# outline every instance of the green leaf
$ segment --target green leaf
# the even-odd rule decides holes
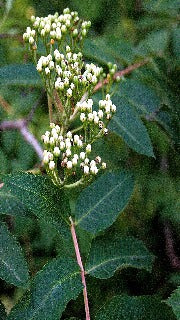
[[[125,102],[123,98],[127,99],[128,104],[129,104],[141,115],[148,115],[155,112],[159,109],[161,101],[160,100],[156,93],[150,88],[139,81],[137,80],[129,79],[119,85],[119,89],[115,96],[113,98],[113,103],[118,106]],[[120,101],[122,100],[123,102]]]
[[[6,13],[7,13],[11,10],[14,0],[6,0]]]
[[[169,37],[169,32],[166,30],[162,30],[158,31],[149,33],[147,37],[139,43],[137,50],[140,54],[146,54],[151,53],[153,54],[162,56],[162,55],[167,48],[168,47]]]
[[[154,156],[153,151],[150,139],[146,128],[136,113],[125,99],[122,98],[120,103],[117,105],[117,109],[116,113],[113,117],[109,124],[109,129],[124,139],[124,140],[128,145],[130,147],[137,152],[148,156]]]
[[[37,71],[34,66],[35,65],[29,64],[14,64],[10,65],[4,66],[0,68],[0,85],[4,85],[31,86],[42,86],[42,83]]]
[[[69,204],[65,196],[64,192],[54,185],[50,179],[43,176],[26,173],[21,173],[21,174],[5,176],[4,180],[5,186],[10,192],[14,196],[18,199],[33,213],[39,218],[44,220],[48,223],[54,224],[57,229],[63,236],[67,238],[69,234],[68,225],[68,216],[70,216],[70,209]]]
[[[180,285],[171,295],[166,302],[168,305],[172,307],[173,311],[177,318],[177,320],[180,320]]]
[[[112,53],[112,51],[109,46],[107,42],[100,38],[96,38],[94,39],[87,39],[84,44],[84,54],[87,58],[95,60],[99,63],[106,64],[110,61],[113,63],[115,63],[117,62]]]
[[[76,222],[74,222],[84,229],[94,234],[109,227],[116,219],[120,212],[125,208],[132,193],[134,184],[133,179],[131,174],[126,172],[115,172],[105,174],[99,178],[92,184],[84,190],[82,192],[79,197],[77,201],[75,212]]]
[[[146,269],[147,271],[151,271],[152,265],[154,258],[152,254],[148,251],[143,242],[135,238],[131,237],[120,237],[116,235],[114,236],[109,236],[108,238],[105,236],[98,238],[93,241],[86,266],[86,272],[92,276],[102,279],[110,278],[114,274],[116,270],[125,268],[130,267],[141,269]]]
[[[0,214],[5,214],[14,216],[29,217],[32,215],[31,213],[16,197],[9,193],[4,191],[1,189],[3,191],[0,191]]]
[[[28,280],[28,271],[26,262],[23,255],[20,247],[13,236],[10,234],[6,226],[1,224],[0,229],[0,278],[1,278],[7,282],[13,284],[17,286],[25,286]]]
[[[133,296],[122,295],[120,296],[116,296],[111,299],[107,304],[100,309],[95,318],[95,320],[152,320],[176,320],[169,308],[157,298],[153,296],[137,296],[139,297]]]
[[[0,303],[0,320],[6,320],[6,314],[4,306]]]
[[[8,317],[8,320],[17,320],[21,319],[26,320],[38,320],[42,319],[51,320],[59,320],[67,304],[71,299],[75,299],[81,291],[83,287],[82,286],[80,272],[79,267],[75,261],[69,258],[64,259],[60,258],[55,259],[46,265],[35,277],[29,294],[26,294],[23,298],[12,310]]]

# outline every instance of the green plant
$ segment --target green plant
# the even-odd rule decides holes
[[[104,70],[92,64],[85,64],[82,58],[81,48],[90,23],[83,22],[78,18],[77,13],[71,13],[66,9],[60,17],[56,14],[44,19],[32,18],[36,31],[28,28],[24,36],[30,48],[48,95],[48,104],[51,130],[46,132],[42,137],[45,147],[43,158],[44,168],[48,174],[21,173],[3,177],[1,212],[26,218],[35,216],[49,226],[47,230],[53,228],[53,234],[63,243],[65,250],[63,257],[58,256],[47,264],[36,275],[29,285],[27,267],[19,246],[3,223],[1,229],[1,249],[3,253],[1,263],[1,277],[8,282],[20,287],[24,287],[25,293],[9,314],[7,319],[59,319],[70,300],[78,297],[79,293],[83,290],[86,319],[90,319],[86,279],[110,279],[116,271],[131,268],[142,270],[151,271],[154,257],[147,249],[143,242],[133,237],[122,236],[117,231],[112,235],[112,229],[108,229],[127,205],[133,191],[134,185],[133,173],[129,170],[112,170],[111,166],[100,160],[107,157],[107,151],[115,152],[113,140],[123,139],[128,146],[138,153],[149,156],[153,156],[153,150],[147,130],[141,119],[141,115],[150,116],[157,104],[158,99],[154,93],[144,85],[138,82],[128,81],[119,85],[116,81],[122,79],[116,71],[116,65],[110,63],[104,66]],[[105,296],[106,303],[101,310],[93,313],[94,319],[167,319],[175,319],[171,309],[167,306],[157,297],[145,296],[131,297],[127,294],[112,296]],[[95,291],[92,281],[89,286],[91,296]],[[92,109],[93,101],[89,98],[96,92],[94,99],[95,110]],[[102,150],[106,143],[109,136],[109,149]],[[59,21],[58,30],[54,31],[53,23],[57,25]],[[10,258],[7,247],[14,253]],[[40,47],[40,59],[38,55],[38,47]],[[111,96],[117,107],[111,102]],[[48,27],[44,28],[46,20]],[[146,95],[150,101],[146,102]],[[109,171],[103,174],[103,170]],[[12,256],[15,262],[12,264]],[[169,303],[173,304],[172,298]]]

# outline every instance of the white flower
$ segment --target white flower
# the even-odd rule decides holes
[[[83,169],[84,170],[84,174],[88,175],[89,173],[89,168],[86,164]]]
[[[91,144],[88,144],[86,147],[86,152],[89,153],[91,152]]]
[[[93,113],[89,113],[88,115],[88,119],[91,123],[92,122],[94,118]]]
[[[91,166],[90,169],[91,173],[96,175],[98,172],[98,168],[95,166]]]
[[[74,143],[78,143],[79,139],[79,135],[74,135]]]
[[[71,151],[72,150],[68,149],[66,151],[66,156],[69,157],[71,156]]]
[[[54,170],[55,166],[55,162],[54,161],[50,161],[49,164],[49,168],[50,170]]]
[[[67,161],[67,167],[68,169],[72,169],[72,164],[73,166],[72,161]]]
[[[77,158],[74,157],[72,160],[73,167],[74,166],[78,165],[77,164],[77,160],[78,162]]]
[[[64,150],[65,146],[65,145],[64,141],[60,141],[60,150]]]
[[[49,141],[51,145],[54,145],[55,141],[54,137],[50,137],[50,140]]]
[[[50,73],[50,70],[47,66],[45,69],[46,76],[47,75],[51,74]]]
[[[29,43],[32,44],[34,43],[34,38],[31,36],[29,39]]]
[[[60,155],[60,151],[59,147],[55,147],[53,152],[56,157],[58,157]]]
[[[89,159],[87,158],[86,159],[85,157],[84,162],[86,165],[89,163]]]
[[[68,131],[66,135],[67,137],[67,138],[71,139],[72,137],[72,135],[71,131]]]
[[[116,106],[113,104],[112,103],[111,110],[113,113],[116,112]]]
[[[72,97],[72,89],[70,87],[67,91],[67,95],[68,97]]]
[[[96,164],[95,160],[93,160],[90,162],[90,166],[95,166]]]
[[[86,155],[85,152],[81,152],[80,155],[80,159],[84,160]]]
[[[98,124],[99,120],[99,118],[100,117],[96,116],[94,118],[94,123],[97,124]]]
[[[82,147],[83,144],[81,140],[79,139],[77,143],[78,148],[79,147]]]
[[[80,157],[76,154],[74,154],[74,158],[78,160],[79,158]]]
[[[86,119],[85,113],[81,113],[80,115],[80,119],[83,123]]]
[[[43,158],[43,161],[46,165],[49,161],[49,159],[48,154],[45,154]]]
[[[100,110],[98,112],[98,117],[101,119],[103,119],[103,112],[104,111]]]
[[[101,157],[99,156],[98,155],[95,159],[96,162],[99,163],[101,162]]]

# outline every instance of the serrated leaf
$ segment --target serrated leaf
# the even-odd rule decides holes
[[[33,86],[42,86],[42,83],[37,71],[33,64],[14,64],[10,65],[4,66],[0,68],[0,85],[4,85]]]
[[[70,216],[70,209],[68,201],[63,191],[56,187],[49,178],[43,176],[30,174],[31,173],[22,173],[15,175],[11,175],[4,177],[5,186],[9,191],[13,195],[18,199],[33,213],[39,218],[44,220],[48,223],[52,223],[63,236],[64,237],[68,237],[69,233],[68,226],[68,216]]]
[[[116,172],[105,174],[99,178],[92,184],[84,190],[82,192],[79,197],[77,201],[75,212],[76,224],[82,228],[94,234],[109,227],[116,219],[120,212],[125,208],[132,193],[134,184],[133,179],[131,174],[126,172]]]
[[[120,84],[118,92],[116,94],[113,98],[113,103],[118,106],[122,104],[121,99],[124,103],[125,100],[121,98],[123,98],[127,99],[127,102],[141,115],[148,115],[152,113],[157,111],[159,109],[161,102],[159,98],[155,92],[150,88],[138,80],[128,79],[122,84]]]
[[[32,215],[30,211],[14,196],[11,194],[3,190],[1,191],[0,192],[0,214],[5,214],[14,216],[29,217]]]
[[[166,302],[168,305],[172,307],[173,311],[177,318],[177,320],[180,320],[180,285],[171,295]]]
[[[26,320],[38,320],[42,319],[47,320],[59,320],[67,304],[71,299],[75,299],[81,291],[83,287],[82,286],[80,272],[79,267],[76,262],[76,261],[69,258],[64,259],[60,258],[55,259],[49,263],[35,276],[31,289],[30,293],[23,297],[22,301],[19,302],[12,310],[8,317],[8,320],[17,320],[21,319]]]
[[[117,109],[116,113],[113,117],[109,124],[109,129],[124,139],[124,140],[128,145],[131,148],[137,152],[148,156],[154,156],[153,151],[150,139],[146,128],[143,123],[140,119],[137,114],[132,108],[127,101],[127,100],[122,98],[120,103],[117,105]]]
[[[131,237],[120,237],[116,235],[107,238],[106,236],[97,238],[93,241],[87,262],[86,267],[86,272],[92,276],[97,278],[104,279],[110,278],[114,274],[116,270],[125,268],[130,267],[151,271],[152,265],[154,258],[152,254],[148,251],[143,242],[135,238]]]
[[[174,316],[169,308],[157,298],[152,296],[137,296],[139,297],[133,296],[122,295],[120,296],[115,296],[104,306],[100,310],[96,315],[95,320],[153,320],[175,320]]]
[[[17,286],[25,286],[28,280],[28,271],[26,262],[23,255],[20,247],[13,236],[10,233],[5,225],[1,225],[0,228],[0,278],[1,278],[7,282],[13,284]]]

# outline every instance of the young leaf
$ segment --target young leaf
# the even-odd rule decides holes
[[[53,223],[57,229],[62,235],[66,237],[69,233],[68,226],[68,215],[70,215],[70,211],[69,204],[65,196],[64,192],[56,187],[49,178],[43,176],[26,173],[23,173],[15,175],[11,175],[4,177],[4,181],[6,189],[8,189],[12,195],[16,196],[25,206],[39,218],[44,220],[48,223]]]
[[[118,135],[122,137],[127,144],[134,150],[139,153],[142,154],[149,156],[153,156],[153,151],[150,139],[145,126],[132,108],[127,101],[127,100],[122,98],[120,103],[117,106],[117,111],[113,118],[109,124],[109,129],[114,132]]]
[[[77,201],[75,212],[76,224],[88,231],[95,234],[99,231],[103,230],[110,226],[116,219],[119,214],[124,208],[127,204],[130,197],[132,193],[134,184],[133,179],[131,174],[126,172],[115,172],[105,174],[98,179],[81,193]]]
[[[79,268],[75,260],[68,258],[65,259],[59,258],[55,259],[49,263],[35,276],[30,293],[23,297],[22,301],[19,302],[12,310],[8,317],[8,320],[17,320],[21,319],[26,320],[38,320],[42,319],[51,320],[59,320],[67,304],[71,299],[75,299],[82,290],[82,286],[80,272]]]
[[[140,296],[136,297],[124,295],[116,296],[111,299],[107,304],[103,306],[97,314],[94,320],[152,320],[175,320],[174,316],[169,308],[157,298],[152,296]]]
[[[5,214],[15,216],[27,217],[31,216],[31,212],[14,196],[11,194],[7,192],[2,189],[2,191],[0,191],[0,214]]]
[[[177,318],[177,320],[180,320],[180,285],[171,295],[166,302],[168,305],[172,307],[173,311]]]
[[[6,226],[4,224],[0,226],[0,278],[1,278],[7,282],[13,284],[17,286],[25,286],[28,280],[28,271],[26,262],[23,255],[20,247],[13,236],[10,234]]]
[[[116,235],[108,238],[104,236],[96,239],[93,242],[91,248],[86,266],[86,272],[92,276],[102,279],[110,278],[114,274],[117,269],[122,269],[130,267],[141,269],[151,270],[154,258],[152,254],[148,251],[143,242],[135,238],[131,237],[123,237],[121,238]]]
[[[42,83],[37,71],[36,71],[35,67],[31,64],[12,64],[14,65],[9,65],[1,67],[0,70],[0,85],[6,85],[31,86],[42,86]]]

